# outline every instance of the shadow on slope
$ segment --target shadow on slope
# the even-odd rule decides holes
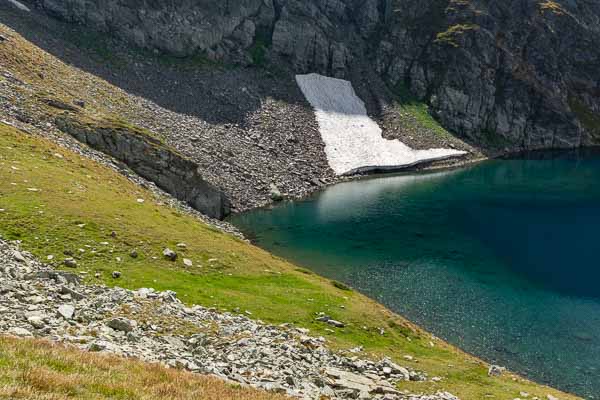
[[[0,20],[32,43],[68,64],[99,77],[131,94],[147,99],[166,109],[182,114],[194,116],[212,124],[244,124],[248,116],[261,107],[263,100],[269,97],[288,103],[300,103],[309,108],[289,71],[282,70],[275,74],[256,67],[237,67],[215,63],[201,56],[185,59],[156,54],[142,49],[132,49],[119,40],[104,34],[89,31],[83,26],[65,23],[51,18],[36,10],[29,13],[10,8],[2,8],[0,12]]]

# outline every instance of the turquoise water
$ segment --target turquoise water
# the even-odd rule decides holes
[[[591,398],[600,399],[600,248],[600,155],[563,155],[548,158],[490,161],[466,169],[428,174],[391,176],[336,185],[304,201],[286,203],[269,210],[263,209],[236,216],[232,221],[260,246],[326,276],[346,282],[450,342],[489,361],[505,366],[531,378]]]

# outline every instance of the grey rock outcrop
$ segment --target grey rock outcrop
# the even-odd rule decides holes
[[[599,27],[600,6],[595,2],[513,0],[504,2],[482,1],[466,2],[428,1],[425,8],[422,1],[406,1],[399,4],[390,23],[386,27],[377,51],[376,63],[378,71],[390,86],[405,85],[420,99],[431,104],[435,115],[448,129],[467,137],[483,147],[507,147],[512,150],[573,147],[598,143],[600,101],[598,89],[599,71],[594,67],[599,57],[600,31]],[[430,24],[418,24],[426,19]]]
[[[42,0],[38,3],[49,13],[73,22],[90,24],[103,31],[112,32],[143,48],[156,49],[179,57],[192,55],[202,51],[208,52],[216,57],[239,48],[244,49],[253,44],[255,29],[270,25],[274,15],[274,8],[271,0],[239,0],[226,2],[209,0],[177,0],[168,2],[135,0],[123,1],[110,0],[101,2],[85,0]]]
[[[198,165],[179,154],[148,133],[142,131],[134,127],[126,126],[114,121],[92,121],[84,123],[65,114],[57,118],[57,126],[63,131],[73,136],[82,142],[123,162],[141,176],[149,180],[178,199],[186,202],[199,211],[210,217],[221,219],[229,214],[230,204],[226,196],[218,189],[203,179],[198,170]]]

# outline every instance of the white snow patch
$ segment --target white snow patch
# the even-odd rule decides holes
[[[337,175],[345,175],[379,169],[396,169],[415,165],[423,162],[447,159],[465,154],[464,151],[445,149],[416,150],[411,148],[398,140],[388,140],[382,137],[382,131],[378,124],[368,116],[364,102],[358,97],[349,81],[323,76],[318,74],[296,75],[296,81],[310,104],[314,107],[320,132],[325,145],[325,151],[330,166]]]
[[[15,7],[20,10],[27,12],[29,12],[31,11],[29,7],[28,7],[22,3],[16,0],[6,0],[10,3]]]

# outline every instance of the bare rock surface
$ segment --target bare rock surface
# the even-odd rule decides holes
[[[244,65],[256,63],[256,52],[261,51],[274,60],[276,65],[289,65],[297,73],[315,72],[336,77],[349,77],[357,65],[365,63],[393,90],[403,86],[420,100],[430,105],[434,115],[446,128],[484,148],[518,150],[572,147],[596,144],[600,141],[600,106],[598,61],[600,57],[600,3],[593,1],[554,0],[461,1],[457,0],[368,0],[364,1],[344,0],[234,0],[229,2],[177,0],[170,2],[168,7],[139,0],[95,2],[84,0],[42,0],[37,2],[47,12],[69,21],[86,24],[102,31],[109,31],[139,46],[180,55],[204,54],[212,59],[237,61]]]

